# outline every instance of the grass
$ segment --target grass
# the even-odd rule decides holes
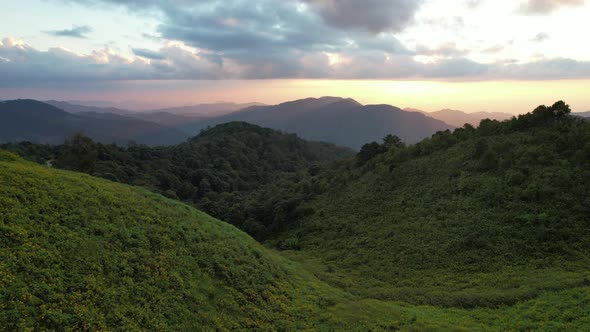
[[[5,329],[30,329],[113,330],[194,330],[204,327],[221,330],[250,329],[266,330],[282,326],[287,329],[309,326],[302,318],[310,311],[319,311],[318,297],[330,298],[339,294],[309,275],[303,275],[282,258],[270,252],[241,231],[185,205],[138,188],[121,185],[79,174],[49,169],[20,161],[7,161],[17,159],[3,152],[0,163],[0,238],[0,325]]]

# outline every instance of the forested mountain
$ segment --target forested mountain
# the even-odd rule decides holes
[[[326,162],[353,155],[353,151],[326,143],[305,141],[292,134],[287,134],[245,123],[235,122],[220,125],[206,130],[182,144],[154,148],[142,145],[133,145],[126,147],[96,143],[89,138],[78,135],[73,137],[60,146],[47,146],[24,143],[2,145],[4,149],[12,150],[41,163],[45,163],[50,160],[57,167],[86,173],[120,182],[143,186],[167,196],[194,204],[209,213],[244,229],[259,238],[275,233],[287,223],[287,219],[305,212],[297,208],[304,198],[300,195],[268,195],[270,186],[280,183],[287,188],[302,180],[310,168],[318,168]]]
[[[200,121],[184,126],[185,130],[192,131],[198,130],[207,126],[233,121],[244,121],[266,127],[297,134],[306,139],[324,141],[351,148],[358,149],[367,142],[380,139],[388,134],[395,134],[407,143],[414,143],[440,130],[452,129],[452,127],[440,121],[415,112],[407,112],[389,105],[370,105],[364,106],[351,99],[332,97],[302,99],[273,106],[260,106],[248,108],[225,116]]]
[[[275,243],[279,247],[296,249],[292,256],[310,264],[323,280],[367,297],[455,307],[494,307],[510,305],[536,297],[548,290],[567,293],[570,289],[587,294],[589,289],[590,242],[590,124],[568,115],[569,109],[562,101],[550,107],[541,106],[531,113],[503,122],[484,120],[477,130],[469,125],[451,132],[441,132],[415,145],[373,143],[364,146],[356,159],[324,173],[327,190],[303,208],[313,212],[298,222]]]
[[[574,115],[586,118],[590,118],[590,111],[588,112],[581,112],[573,113]]]
[[[64,142],[65,138],[77,132],[81,132],[100,142],[126,144],[131,141],[152,145],[162,145],[179,143],[185,140],[189,135],[177,130],[150,122],[111,113],[101,113],[97,112],[72,114],[48,104],[32,100],[15,100],[0,102],[0,142],[29,141],[43,143],[60,144]]]
[[[270,252],[242,233],[195,210],[139,189],[28,163],[0,151],[0,233],[0,272],[1,326],[10,329],[53,329],[60,326],[78,326],[82,329],[195,329],[206,326],[221,330],[455,330],[481,331],[531,330],[564,331],[584,330],[590,323],[590,227],[590,124],[568,114],[569,106],[560,102],[504,122],[484,120],[477,129],[469,124],[452,132],[442,131],[412,146],[389,134],[382,142],[366,143],[356,156],[329,145],[304,142],[296,137],[242,123],[232,123],[212,128],[183,144],[172,147],[151,148],[133,145],[126,149],[96,143],[78,135],[59,148],[28,143],[3,145],[41,163],[53,157],[55,166],[74,169],[157,190],[169,196],[209,208],[213,212],[244,221],[236,224],[278,250]],[[211,190],[202,197],[202,187]]]
[[[442,121],[450,125],[457,127],[461,127],[465,124],[470,124],[474,126],[478,126],[481,120],[488,119],[501,121],[509,119],[514,116],[512,114],[500,112],[477,112],[467,113],[462,111],[449,109],[445,109],[438,111],[430,112],[426,112],[415,109],[405,109],[411,111],[420,112],[428,116]]]

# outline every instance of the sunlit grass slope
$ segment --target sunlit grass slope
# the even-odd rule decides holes
[[[124,330],[213,330],[302,328],[313,326],[307,317],[317,313],[325,303],[333,302],[334,292],[328,292],[315,280],[297,272],[288,262],[272,254],[241,231],[187,206],[140,189],[96,179],[86,175],[54,170],[20,161],[8,153],[0,152],[0,328],[11,330],[21,329]]]

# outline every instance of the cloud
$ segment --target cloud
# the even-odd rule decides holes
[[[155,80],[168,79],[221,79],[231,75],[225,72],[220,65],[203,56],[200,52],[175,45],[167,45],[160,50],[162,60],[154,59],[147,60],[137,57],[127,57],[116,53],[108,48],[95,50],[89,54],[81,55],[62,48],[54,48],[44,51],[38,50],[23,42],[10,38],[4,38],[0,43],[0,58],[7,60],[0,62],[0,86],[26,86],[38,82],[89,81]]]
[[[38,50],[21,41],[5,38],[0,43],[0,87],[13,87],[70,82],[101,82],[144,80],[211,80],[234,79],[302,78],[347,79],[438,79],[449,80],[523,79],[528,80],[575,78],[590,78],[590,62],[562,58],[550,59],[541,58],[529,63],[519,63],[512,61],[503,61],[489,64],[479,63],[461,56],[437,57],[426,63],[416,61],[414,54],[393,54],[375,50],[348,50],[334,53],[322,52],[307,53],[295,59],[285,59],[286,63],[269,62],[262,56],[259,62],[241,63],[177,43],[168,43],[160,49],[141,56],[127,57],[107,49],[96,50],[84,56],[61,48],[53,48],[46,51]],[[432,53],[445,54],[444,50]],[[139,53],[146,50],[134,50]],[[149,59],[144,55],[153,55]]]
[[[531,15],[543,15],[548,14],[557,10],[563,7],[571,7],[582,6],[586,0],[528,0],[520,6],[520,12]]]
[[[142,49],[134,48],[132,50],[135,55],[145,58],[155,60],[162,60],[166,57],[159,52],[146,49]]]
[[[471,9],[474,9],[479,7],[484,1],[482,0],[466,0],[466,6]]]
[[[532,40],[532,41],[537,42],[542,42],[550,38],[548,34],[544,32],[539,32]]]
[[[533,62],[521,64],[511,64],[493,65],[491,70],[494,74],[493,76],[497,78],[524,79],[531,80],[564,79],[573,79],[590,78],[590,62],[586,61],[580,61],[564,58],[555,58],[553,59],[540,59]]]
[[[493,54],[498,53],[504,50],[506,48],[502,45],[498,45],[500,44],[492,46],[486,48],[482,50],[482,53]]]
[[[363,29],[374,33],[378,33],[386,31],[394,31],[398,32],[402,30],[412,22],[415,13],[423,1],[409,0],[366,0],[362,1],[354,0],[303,0],[307,3],[314,9],[317,10],[326,23],[334,27],[345,29]]]
[[[529,59],[530,63],[514,62],[480,63],[467,58],[470,50],[463,49],[452,43],[445,43],[431,48],[418,43],[414,50],[407,49],[396,37],[396,32],[410,25],[421,1],[390,0],[386,1],[316,0],[224,0],[196,1],[192,0],[61,0],[91,6],[122,6],[132,13],[139,15],[152,15],[160,21],[155,31],[148,31],[143,37],[159,43],[161,47],[148,49],[131,47],[132,55],[121,54],[107,47],[95,50],[89,54],[79,54],[60,48],[38,50],[27,44],[6,38],[0,45],[0,85],[56,81],[176,80],[259,79],[290,78],[361,79],[461,79],[468,80],[494,78],[558,78],[559,72],[565,77],[590,77],[586,63],[565,59]],[[460,16],[450,16],[442,19],[421,20],[421,24],[430,24],[429,28],[459,30],[466,24]],[[482,50],[485,54],[502,51],[501,45]]]
[[[450,42],[442,44],[437,47],[433,48],[429,48],[423,45],[418,45],[416,48],[416,54],[420,55],[431,56],[448,57],[446,58],[453,57],[462,57],[468,54],[470,52],[467,50],[458,48],[455,43]]]
[[[83,38],[87,38],[87,34],[91,32],[92,32],[92,28],[88,26],[74,26],[70,29],[56,30],[52,30],[44,31],[44,33],[54,36],[60,37]]]
[[[160,21],[156,34],[164,41],[177,41],[201,51],[211,59],[242,70],[246,78],[271,78],[296,77],[306,70],[302,59],[320,55],[324,53],[349,53],[373,51],[395,54],[406,54],[411,53],[390,33],[374,33],[378,31],[399,30],[409,22],[420,1],[411,0],[363,1],[360,9],[358,1],[257,0],[254,5],[248,0],[175,1],[169,0],[69,0],[91,6],[106,4],[124,6],[131,12],[144,14],[156,11]]]
[[[452,17],[444,17],[434,18],[422,19],[421,23],[429,25],[434,29],[454,30],[457,31],[465,27],[465,23],[463,17],[457,16]]]

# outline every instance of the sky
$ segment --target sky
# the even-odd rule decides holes
[[[577,0],[207,0],[20,0],[3,2],[0,14],[0,99],[24,98],[99,101],[110,101],[136,108],[152,108],[221,101],[276,103],[299,98],[329,95],[355,98],[364,103],[383,103],[432,111],[444,108],[479,111],[527,112],[536,106],[564,99],[576,111],[590,111],[590,45],[584,36],[590,29],[590,1]]]

